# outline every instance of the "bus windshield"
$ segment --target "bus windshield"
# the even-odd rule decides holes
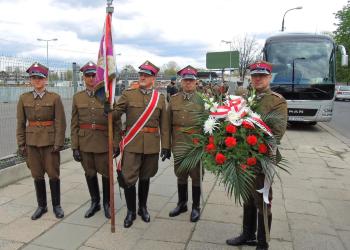
[[[300,84],[304,85],[313,84],[331,84],[335,82],[334,71],[334,46],[332,42],[327,40],[315,40],[313,41],[294,41],[272,42],[266,46],[266,50],[265,51],[267,60],[273,64],[272,80],[271,84]]]

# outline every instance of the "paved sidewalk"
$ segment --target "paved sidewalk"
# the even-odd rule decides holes
[[[252,247],[230,247],[225,245],[225,240],[239,233],[241,229],[242,209],[227,197],[223,187],[216,184],[213,175],[205,174],[203,186],[206,200],[201,219],[197,224],[189,222],[190,211],[175,218],[169,218],[168,213],[177,203],[176,182],[171,161],[161,162],[158,174],[152,180],[148,205],[151,216],[151,223],[145,223],[138,217],[131,228],[125,230],[122,225],[126,211],[125,202],[119,198],[119,191],[116,187],[117,226],[115,235],[110,233],[110,225],[101,212],[89,219],[84,219],[84,213],[89,205],[89,197],[82,168],[73,160],[61,166],[62,205],[65,212],[65,218],[59,221],[53,216],[49,193],[49,212],[37,221],[32,221],[30,217],[36,206],[33,182],[30,177],[0,189],[0,249],[24,249],[28,250],[57,249],[78,249],[82,250],[111,249],[149,249],[153,250],[176,249],[256,249]],[[350,249],[350,148],[323,128],[319,126],[289,129],[283,141],[282,151],[290,163],[292,176],[281,172],[282,183],[277,180],[274,185],[273,216],[270,249],[280,250],[285,249],[328,250]],[[189,189],[189,198],[191,201],[191,193]]]

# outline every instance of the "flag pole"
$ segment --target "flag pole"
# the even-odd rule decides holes
[[[115,234],[115,218],[114,187],[114,181],[113,160],[113,116],[112,112],[108,112],[108,152],[109,176],[110,184],[109,182],[110,194],[110,201],[111,221],[111,232]],[[114,9],[112,5],[113,0],[107,0],[107,3],[106,12],[112,16]],[[114,100],[110,100],[111,109],[113,106]],[[109,78],[107,74],[107,78],[109,82]],[[108,97],[109,96],[113,93],[109,93]],[[107,66],[106,64],[106,68],[107,70]]]
[[[109,168],[109,174],[110,178],[109,179],[110,181],[109,185],[110,191],[110,201],[111,221],[111,232],[115,234],[115,217],[114,198],[114,180],[113,161],[113,125],[112,112],[109,112],[108,115],[108,154],[109,160],[108,158]]]

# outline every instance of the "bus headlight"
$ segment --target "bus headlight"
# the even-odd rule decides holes
[[[322,116],[332,116],[332,108],[330,107],[326,107],[322,109]]]

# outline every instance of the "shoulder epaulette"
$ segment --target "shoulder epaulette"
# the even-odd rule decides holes
[[[284,97],[278,93],[277,93],[273,91],[271,92],[273,96],[274,95],[282,99],[284,99]]]
[[[132,92],[136,90],[140,90],[137,88],[128,88],[124,90],[123,89],[122,94],[125,90],[125,92]]]

